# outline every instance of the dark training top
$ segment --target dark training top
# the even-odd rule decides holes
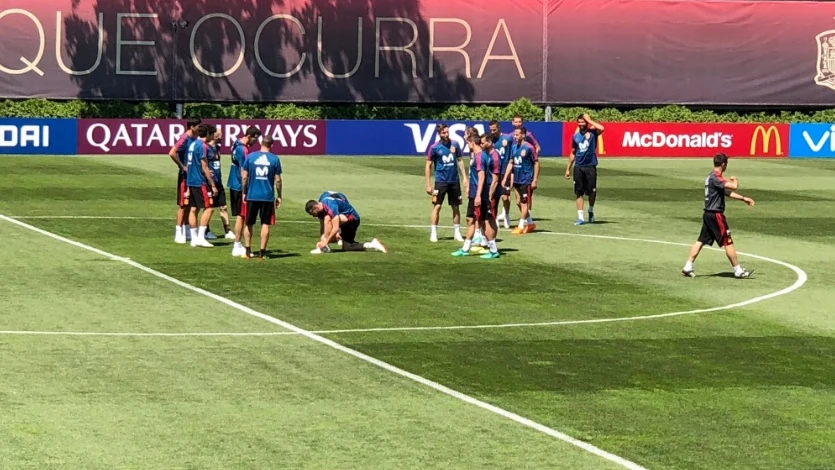
[[[726,180],[715,171],[709,174],[705,181],[705,205],[704,210],[708,212],[715,212],[722,213],[725,209],[725,188]]]

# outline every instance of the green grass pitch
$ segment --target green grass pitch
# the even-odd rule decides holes
[[[721,251],[704,251],[693,280],[678,274],[700,226],[703,182],[711,167],[708,160],[622,159],[601,163],[596,225],[576,227],[571,188],[562,175],[564,160],[546,160],[534,207],[539,233],[517,236],[501,232],[502,259],[453,258],[452,228],[441,228],[439,244],[428,242],[429,200],[423,192],[422,161],[414,158],[284,158],[285,199],[271,243],[272,257],[262,262],[232,258],[225,240],[212,250],[173,244],[175,175],[167,157],[0,158],[0,215],[0,250],[3,269],[0,303],[0,469],[297,469],[481,468],[591,470],[624,468],[671,469],[832,469],[835,465],[835,244],[835,161],[732,160],[728,173],[740,176],[741,192],[758,201],[753,209],[729,200],[728,219],[744,266],[756,270],[754,280],[727,278],[730,268]],[[303,212],[303,203],[327,189],[345,192],[362,215],[361,239],[381,238],[391,252],[311,255],[319,226]],[[273,317],[499,409],[485,409],[300,334],[253,313]],[[611,453],[606,458],[494,412],[517,415]],[[450,226],[450,211],[444,208],[441,224]]]

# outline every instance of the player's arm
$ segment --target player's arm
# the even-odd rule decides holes
[[[203,173],[206,178],[207,182],[211,185],[212,192],[217,194],[217,188],[214,182],[213,177],[206,158],[202,158],[201,161],[201,165]]]
[[[538,150],[537,153],[533,155],[534,161],[534,176],[532,184],[532,189],[536,189],[537,188],[537,184],[540,173],[540,163],[538,155]]]
[[[571,170],[573,166],[575,159],[576,155],[575,154],[576,151],[573,147],[572,150],[569,155],[569,158],[567,166],[565,172],[565,178],[570,180],[571,176]]]
[[[533,134],[529,133],[528,135],[530,136],[533,146],[537,155],[541,152],[541,148],[536,138]]]
[[[604,126],[603,126],[595,121],[592,120],[588,114],[584,114],[584,119],[589,127],[596,130],[597,131],[596,135],[601,135],[605,130]]]
[[[246,201],[248,185],[249,173],[246,167],[241,168],[241,172],[242,190],[241,189],[242,197],[242,201]]]
[[[320,237],[324,235],[325,227],[325,218],[323,217],[319,217],[320,233]]]
[[[321,249],[328,245],[329,242],[338,234],[339,230],[339,216],[338,214],[333,217],[326,215],[323,224],[325,233],[323,234],[317,247]]]
[[[726,190],[726,194],[728,194],[733,191],[735,191],[739,188],[739,184],[738,180],[734,175],[727,180],[723,180],[724,186],[722,189]]]
[[[184,165],[183,165],[178,156],[178,152],[180,145],[185,145],[179,142],[173,146],[170,150],[168,154],[174,163],[179,167],[181,171],[186,172],[188,168]]]
[[[743,202],[749,206],[754,206],[755,203],[753,199],[742,195],[733,191],[732,191],[727,195],[732,199],[739,200]]]
[[[512,173],[513,166],[512,157],[511,155],[511,160],[508,164],[505,173],[502,178],[503,187],[510,187],[512,184]]]
[[[283,196],[283,180],[281,175],[277,174],[275,177],[275,184],[274,182],[276,198],[275,204],[276,202],[276,208],[281,207]]]
[[[483,188],[486,176],[484,165],[482,161],[481,156],[479,156],[476,162],[477,180],[477,189],[476,193],[475,202],[476,206],[481,206],[481,197],[483,193]]]
[[[469,182],[468,177],[466,171],[465,165],[462,159],[458,158],[457,164],[460,177],[460,181],[462,181],[462,187],[464,192],[468,192],[468,186]]]
[[[431,184],[431,173],[433,160],[432,159],[432,155],[434,150],[434,146],[430,146],[429,150],[427,152],[425,164],[425,189],[428,195],[433,195],[433,190]]]

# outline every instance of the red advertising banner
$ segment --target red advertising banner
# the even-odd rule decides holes
[[[730,124],[662,123],[601,123],[605,128],[605,133],[598,138],[598,153],[601,158],[612,157],[694,157],[708,158],[721,151],[731,157],[760,157],[787,158],[789,141],[789,124]],[[566,123],[563,128],[563,155],[570,155],[572,136],[577,130],[576,123]]]
[[[205,101],[385,102],[396,103],[506,102],[522,97],[549,104],[616,104],[835,105],[835,2],[733,0],[514,0],[510,2],[475,2],[464,0],[246,0],[0,0],[0,97],[26,98],[37,97],[140,100]]]
[[[104,119],[80,119],[78,123],[78,154],[147,155],[166,155],[185,130],[185,122],[178,120]],[[223,134],[222,147],[228,151],[234,141],[244,135],[246,128],[253,125],[261,129],[263,134],[272,136],[274,140],[273,151],[280,155],[321,155],[325,153],[326,137],[326,128],[325,121],[236,120],[220,119],[205,121],[218,127]]]

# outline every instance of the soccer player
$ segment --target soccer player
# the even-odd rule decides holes
[[[241,241],[244,226],[241,170],[245,163],[250,146],[256,142],[261,135],[261,131],[253,125],[246,129],[245,135],[232,144],[232,164],[227,182],[231,207],[231,215],[235,217],[234,234],[234,243],[231,256],[240,257],[245,255],[245,250]]]
[[[320,238],[315,248],[311,253],[316,254],[329,252],[328,244],[341,233],[343,251],[360,251],[373,250],[386,253],[388,249],[375,237],[371,242],[361,243],[356,241],[357,232],[360,225],[360,215],[342,193],[326,192],[317,201],[313,200],[306,201],[305,211],[313,217],[320,218]]]
[[[444,124],[438,124],[436,129],[440,140],[428,149],[425,167],[425,173],[426,193],[432,196],[433,209],[430,217],[431,227],[430,242],[437,242],[437,228],[442,204],[448,195],[453,214],[454,236],[456,241],[463,241],[460,231],[460,206],[462,199],[461,179],[466,179],[463,161],[459,159],[462,150],[458,144],[450,140],[448,126]],[[431,184],[431,171],[433,164],[435,169],[435,181],[434,190]]]
[[[500,132],[498,120],[493,120],[489,122],[489,133],[493,147],[498,153],[500,160],[500,175],[505,175],[510,158],[510,150],[513,140],[512,136]],[[502,209],[497,219],[502,222],[505,229],[510,228],[509,214],[510,212],[510,193],[509,188],[504,187],[503,184],[499,184],[499,192],[501,197]]]
[[[169,151],[169,156],[178,167],[177,198],[177,205],[175,235],[175,243],[184,244],[190,239],[189,212],[189,205],[186,201],[187,186],[186,182],[187,168],[187,154],[190,144],[197,139],[197,128],[202,122],[200,118],[189,119],[186,123],[186,131]]]
[[[730,198],[742,201],[749,206],[754,206],[754,200],[737,193],[739,186],[738,180],[735,176],[725,179],[723,175],[727,169],[728,157],[722,152],[713,157],[714,168],[705,181],[705,189],[703,223],[698,240],[691,248],[689,257],[682,271],[683,276],[695,277],[694,263],[704,244],[711,245],[715,242],[724,248],[727,257],[733,267],[735,278],[750,278],[751,273],[740,266],[729,227],[724,214],[726,194]]]
[[[508,165],[502,184],[506,187],[512,185],[521,214],[518,227],[513,230],[512,234],[523,234],[533,232],[537,226],[531,222],[528,205],[532,191],[536,188],[540,169],[538,157],[534,149],[526,140],[527,129],[523,126],[514,130],[514,141],[511,148],[512,165]]]
[[[488,134],[481,136],[470,134],[468,138],[468,144],[472,156],[469,177],[469,184],[467,214],[467,235],[462,248],[451,254],[457,257],[470,255],[472,239],[478,225],[482,225],[489,252],[480,257],[484,259],[495,259],[500,257],[496,243],[496,236],[498,228],[495,218],[500,175],[500,161],[498,153],[492,147],[492,141]]]
[[[186,182],[188,186],[188,197],[190,204],[189,218],[192,247],[214,247],[204,237],[213,212],[212,205],[212,197],[218,191],[212,179],[212,175],[207,161],[208,149],[206,142],[212,128],[207,124],[199,124],[197,132],[197,139],[190,144],[187,155],[187,173]],[[198,213],[203,210],[198,229]]]
[[[538,159],[541,151],[541,147],[532,132],[527,132],[526,141],[532,146]],[[532,208],[533,198],[533,192],[537,189],[533,186],[528,202],[528,207],[529,213],[527,223],[529,225],[533,224]],[[522,115],[517,114],[512,118],[512,123],[514,130],[523,126],[524,122]]]
[[[214,194],[212,201],[212,209],[220,209],[220,215],[226,239],[234,238],[234,234],[230,230],[227,209],[227,203],[226,192],[222,180],[222,174],[220,153],[222,134],[220,130],[215,129],[215,132],[207,138],[207,158],[212,176],[212,181],[217,188],[217,193]],[[207,232],[206,239],[210,239],[211,228],[207,227]]]
[[[592,121],[588,114],[582,114],[577,121],[578,129],[572,138],[572,147],[565,173],[566,179],[570,179],[572,164],[574,168],[574,190],[578,215],[575,225],[585,225],[584,214],[584,194],[589,200],[589,223],[595,223],[594,206],[596,200],[597,170],[597,148],[598,138],[604,131],[604,127],[598,123]]]
[[[270,151],[274,141],[271,136],[267,135],[261,139],[261,150],[248,156],[241,172],[242,186],[242,200],[245,205],[243,215],[245,219],[244,240],[244,258],[251,259],[251,246],[252,230],[256,220],[260,218],[261,225],[259,259],[264,260],[270,235],[271,226],[275,224],[276,209],[281,208],[283,190],[282,171],[279,158]]]

